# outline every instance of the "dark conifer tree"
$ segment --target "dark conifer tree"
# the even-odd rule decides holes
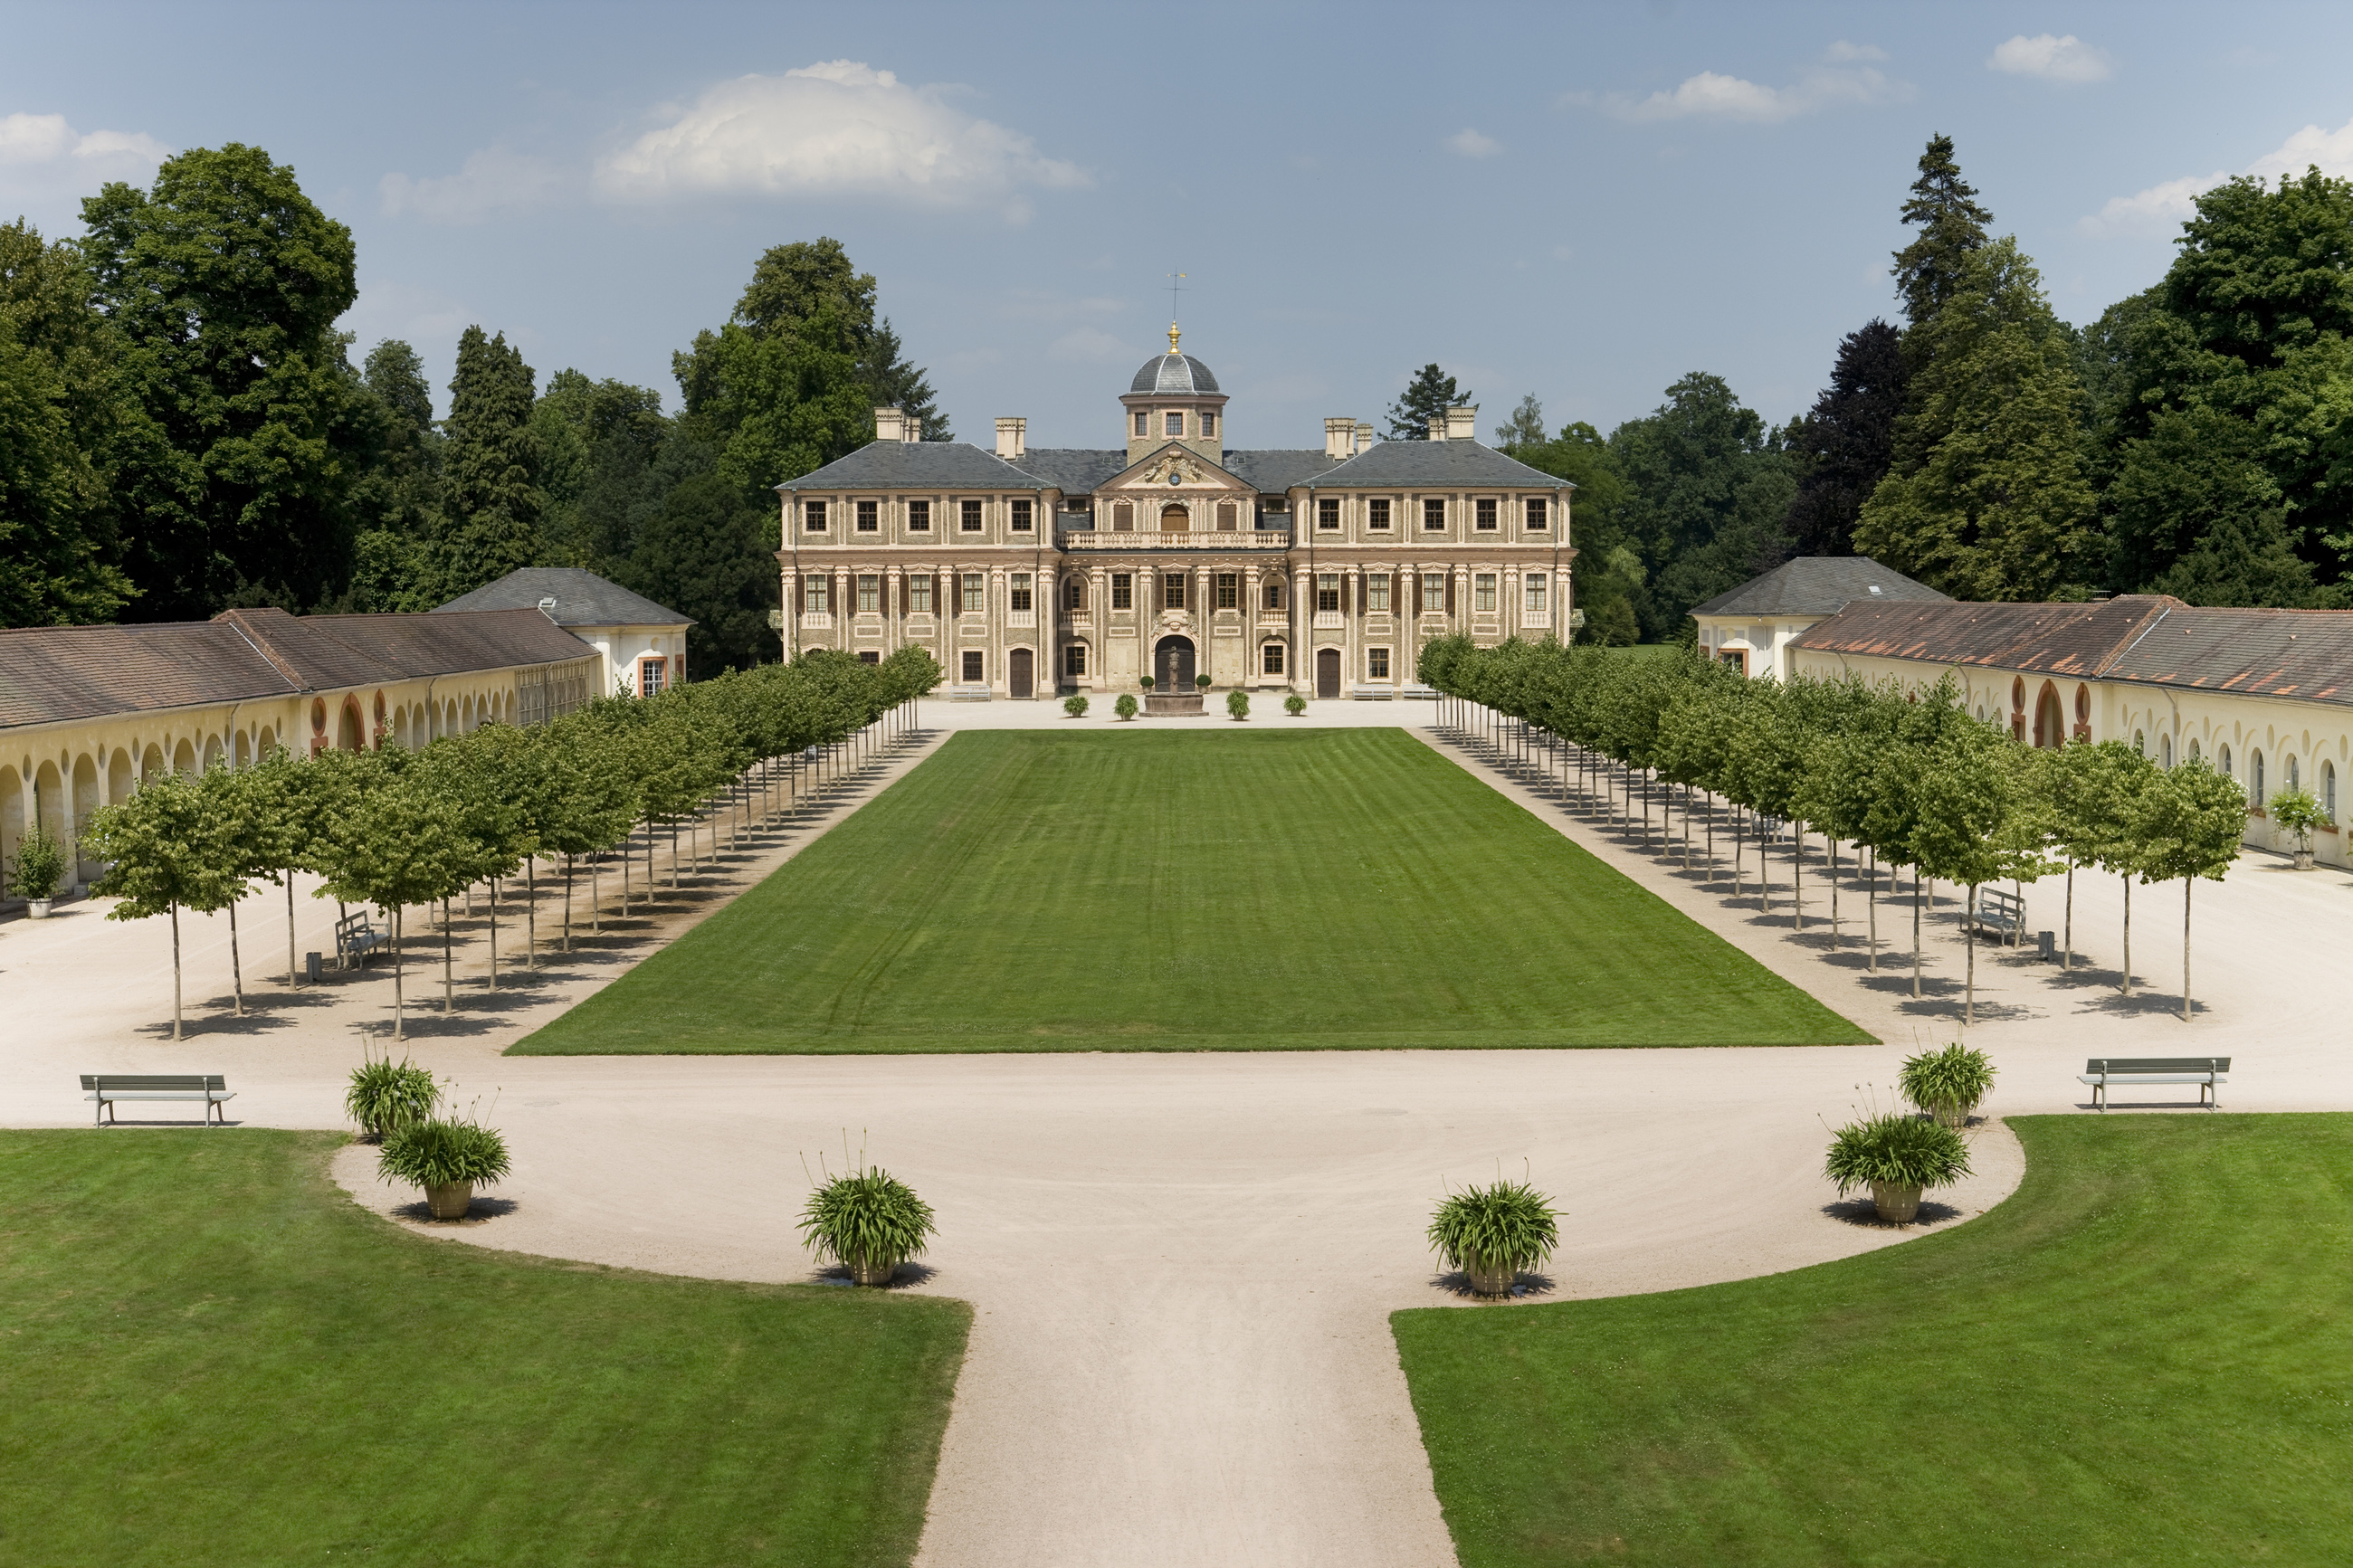
[[[1905,379],[1900,336],[1895,327],[1876,319],[1841,342],[1829,384],[1795,430],[1794,448],[1802,464],[1802,476],[1784,528],[1796,553],[1807,555],[1852,554],[1852,529],[1863,503],[1890,468]]]
[[[495,580],[520,567],[536,563],[540,556],[537,440],[531,426],[535,374],[502,336],[486,337],[480,326],[470,326],[461,336],[451,389],[451,410],[446,425],[448,442],[449,515],[438,552],[443,578],[437,590],[445,600]]]
[[[1388,409],[1388,440],[1427,440],[1429,421],[1442,416],[1448,408],[1470,403],[1473,395],[1468,390],[1458,391],[1454,377],[1443,374],[1438,363],[1428,363],[1415,374],[1399,399]]]
[[[1920,235],[1894,256],[1894,274],[1905,301],[1907,322],[1915,329],[1927,321],[1952,294],[1959,274],[1960,258],[1985,246],[1991,214],[1974,201],[1977,191],[1961,178],[1951,137],[1940,133],[1931,139],[1918,163],[1919,174],[1901,212],[1904,223],[1918,226]]]

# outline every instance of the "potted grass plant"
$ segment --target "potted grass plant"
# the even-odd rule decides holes
[[[379,1158],[379,1174],[383,1179],[423,1187],[431,1217],[437,1220],[459,1220],[467,1215],[475,1185],[491,1184],[510,1173],[510,1155],[501,1134],[470,1121],[427,1119],[394,1130],[385,1134]]]
[[[363,1138],[378,1143],[392,1131],[430,1120],[440,1100],[440,1092],[429,1071],[406,1058],[396,1063],[387,1056],[368,1058],[352,1072],[345,1100],[346,1112],[361,1126]]]
[[[1083,694],[1075,694],[1066,698],[1061,705],[1066,715],[1072,718],[1082,718],[1089,709],[1089,699]]]
[[[1114,711],[1118,719],[1124,721],[1132,721],[1140,709],[1134,695],[1123,693],[1117,699],[1114,705]]]
[[[30,919],[48,918],[56,889],[66,876],[67,864],[64,847],[37,825],[20,841],[16,863],[9,883],[10,891],[27,900]]]
[[[933,1211],[911,1189],[877,1165],[829,1178],[812,1191],[798,1226],[806,1246],[821,1258],[829,1258],[848,1268],[854,1284],[863,1288],[886,1286],[902,1262],[921,1255],[935,1228]]]
[[[1547,1197],[1525,1182],[1516,1184],[1500,1179],[1489,1187],[1472,1186],[1449,1194],[1436,1212],[1426,1234],[1447,1267],[1463,1270],[1472,1294],[1484,1297],[1507,1296],[1519,1271],[1547,1262],[1557,1245],[1557,1215]]]
[[[1905,1059],[1897,1085],[1904,1097],[1943,1125],[1957,1130],[1964,1128],[1992,1086],[1996,1072],[1985,1052],[1955,1043],[1940,1050],[1924,1051]]]
[[[1227,708],[1231,718],[1237,721],[1247,721],[1250,704],[1247,693],[1240,689],[1230,690],[1227,701]]]
[[[1827,1155],[1825,1170],[1842,1198],[1851,1189],[1870,1188],[1877,1215],[1883,1222],[1907,1224],[1915,1217],[1924,1190],[1947,1185],[1970,1173],[1966,1146],[1957,1131],[1937,1121],[1891,1112],[1871,1116],[1837,1131]]]

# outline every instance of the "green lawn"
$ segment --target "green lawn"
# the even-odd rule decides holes
[[[547,1054],[1748,1045],[1860,1042],[1870,1037],[1614,871],[1400,730],[1211,729],[966,732],[718,915],[512,1048]]]
[[[7,1267],[0,1276],[0,1562],[45,1564],[905,1564],[913,1554],[970,1315],[961,1302],[806,1287],[753,1287],[630,1274],[414,1237],[350,1203],[323,1173],[338,1136],[244,1131],[0,1132]]]
[[[2037,1117],[2013,1121],[2029,1155],[2025,1184],[2006,1204],[1951,1231],[1844,1261],[1705,1289],[1546,1306],[1399,1312],[1392,1319],[1442,1503],[1464,1568],[1531,1568],[1565,1563],[1771,1565],[2342,1563],[2353,1552],[2353,1115]]]

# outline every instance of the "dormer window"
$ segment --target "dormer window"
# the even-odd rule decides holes
[[[1203,411],[1199,416],[1199,435],[1205,438],[1216,437],[1217,432],[1217,415],[1213,412]]]
[[[1134,435],[1138,437],[1149,437],[1149,414],[1143,411],[1138,411],[1134,414]]]
[[[1182,412],[1170,411],[1164,413],[1164,433],[1166,437],[1180,437],[1185,434],[1185,417]]]

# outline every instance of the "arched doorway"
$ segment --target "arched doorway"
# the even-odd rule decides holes
[[[1316,695],[1323,699],[1337,699],[1341,693],[1342,654],[1338,648],[1325,647],[1318,650],[1316,657]]]
[[[1026,647],[1010,650],[1008,657],[1008,696],[1018,700],[1034,698],[1034,653]]]
[[[2066,742],[2065,724],[2062,705],[2055,688],[2047,683],[2042,689],[2036,706],[2033,743],[2037,748],[2054,749],[2063,747]]]
[[[1157,689],[1169,693],[1188,692],[1194,690],[1196,650],[1189,638],[1172,635],[1160,640],[1155,649],[1155,677]]]
[[[338,722],[337,748],[348,752],[358,752],[364,749],[360,710],[355,701],[347,699],[341,709]]]
[[[1189,511],[1184,505],[1172,502],[1165,507],[1161,515],[1161,532],[1190,532]]]

